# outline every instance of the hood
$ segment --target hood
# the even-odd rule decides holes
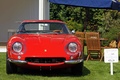
[[[71,35],[63,34],[65,35],[54,35],[56,34],[48,35],[44,35],[46,34],[41,35],[35,34],[37,35],[31,35],[27,34],[29,35],[22,35],[21,38],[24,39],[26,48],[26,53],[24,54],[30,54],[34,56],[36,55],[36,56],[40,55],[41,58],[42,56],[45,57],[55,56],[58,57],[67,55],[65,51],[66,42]]]

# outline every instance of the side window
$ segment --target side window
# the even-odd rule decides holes
[[[62,24],[57,23],[54,23],[50,24],[50,30],[62,30]]]

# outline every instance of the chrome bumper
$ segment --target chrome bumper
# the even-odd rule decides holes
[[[79,59],[77,60],[70,60],[63,62],[66,64],[77,64],[83,62],[83,59]],[[28,61],[17,60],[7,59],[9,62],[19,64],[26,64],[27,62]]]
[[[16,60],[7,59],[9,62],[19,64],[26,64],[27,62],[28,61]]]
[[[79,59],[77,60],[70,60],[64,62],[67,64],[77,64],[83,62],[83,59]]]

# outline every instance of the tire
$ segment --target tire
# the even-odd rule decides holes
[[[71,73],[75,75],[82,75],[83,73],[83,63],[85,62],[80,62],[82,63],[77,64],[73,67],[71,69]]]
[[[6,61],[6,73],[8,74],[12,74],[17,73],[17,66],[16,65],[12,63],[7,60]]]

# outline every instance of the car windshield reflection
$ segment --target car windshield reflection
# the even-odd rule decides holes
[[[70,32],[66,26],[65,24],[61,23],[23,23],[20,27],[18,33],[30,33],[35,34],[33,33],[44,34],[69,34]]]

